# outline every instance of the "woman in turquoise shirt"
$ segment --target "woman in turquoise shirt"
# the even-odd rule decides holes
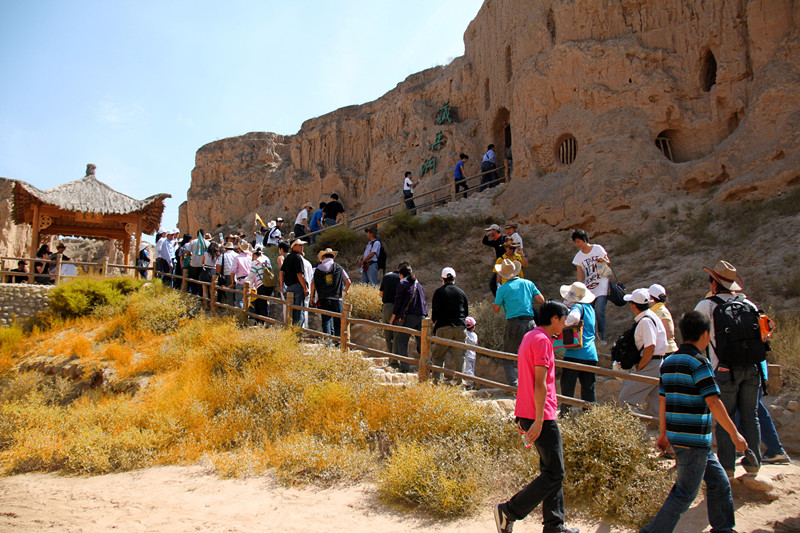
[[[576,282],[571,285],[561,286],[560,291],[562,297],[571,309],[566,321],[567,326],[577,325],[582,319],[583,323],[582,347],[564,350],[564,361],[596,366],[598,362],[598,357],[595,342],[595,332],[596,316],[592,303],[595,297],[582,282]],[[595,381],[595,373],[563,368],[561,378],[561,392],[563,396],[574,397],[575,385],[579,379],[581,386],[581,399],[590,402],[596,402]],[[569,412],[570,406],[563,403],[560,408],[562,417]]]

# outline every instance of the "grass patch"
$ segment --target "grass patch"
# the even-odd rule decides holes
[[[382,321],[382,302],[378,288],[369,284],[357,283],[353,283],[343,301],[352,304],[351,316],[355,318],[365,319],[380,322]]]
[[[139,289],[146,281],[130,278],[79,278],[71,282],[60,285],[52,290],[50,294],[50,312],[61,318],[70,318],[86,316],[93,312],[96,308],[107,306],[117,309],[123,304],[125,296]]]

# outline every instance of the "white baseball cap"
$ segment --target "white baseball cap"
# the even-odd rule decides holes
[[[623,297],[624,301],[629,301],[641,305],[646,304],[650,302],[650,294],[648,290],[644,288],[635,289],[631,294],[627,294]]]
[[[455,270],[451,267],[446,267],[442,270],[441,277],[444,279],[452,276],[452,280],[456,278],[456,274]]]
[[[494,230],[499,232],[501,228],[500,227],[500,226],[496,224],[493,224],[489,227],[484,229],[486,230],[483,231],[487,231]]]

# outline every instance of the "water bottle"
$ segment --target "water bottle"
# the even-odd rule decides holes
[[[525,448],[530,449],[532,446],[532,444],[528,442],[525,438],[525,434],[522,434],[521,437],[523,443],[525,447]]]

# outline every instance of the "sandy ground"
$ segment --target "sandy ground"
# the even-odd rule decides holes
[[[200,466],[184,467],[169,466],[125,473],[91,477],[64,477],[48,474],[29,474],[0,478],[0,531],[31,532],[36,531],[85,532],[122,531],[192,532],[199,531],[239,532],[272,531],[299,532],[391,532],[424,531],[473,533],[495,531],[490,508],[471,518],[455,521],[442,521],[398,509],[392,510],[379,502],[371,484],[323,489],[310,487],[296,488],[280,487],[267,477],[233,480],[216,478]],[[773,486],[770,499],[749,487],[741,479],[734,482],[738,532],[800,532],[800,462],[782,466],[765,466],[758,479]],[[683,518],[676,531],[688,533],[708,531],[703,493]],[[573,520],[569,524],[591,533],[628,532],[602,523]],[[541,532],[538,510],[531,517],[515,525],[515,532]]]

